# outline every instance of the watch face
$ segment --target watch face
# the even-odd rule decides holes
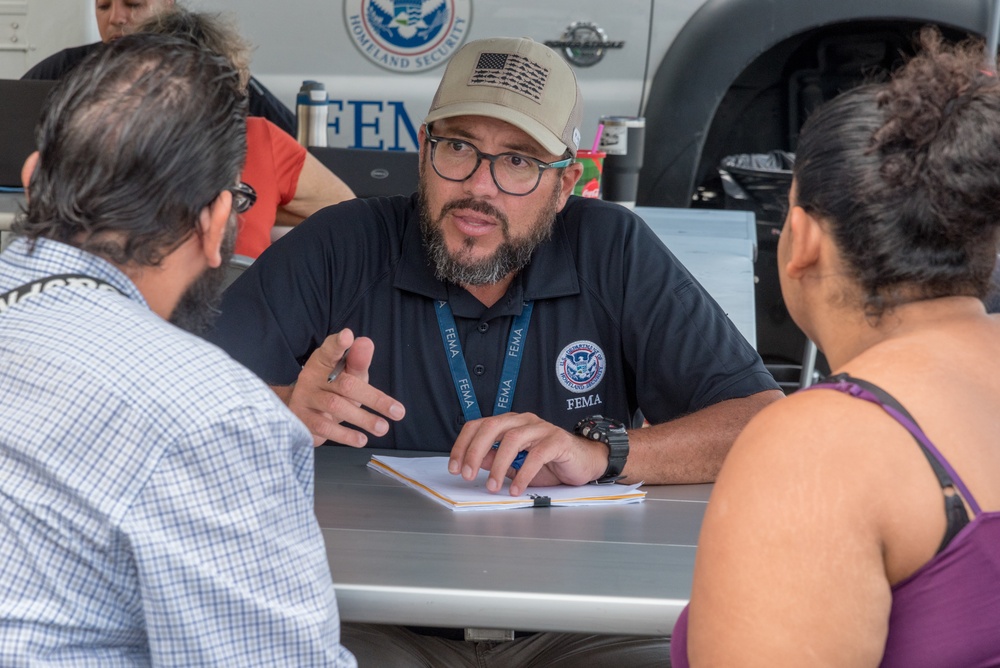
[[[597,440],[605,440],[608,434],[625,434],[626,432],[624,423],[614,418],[606,418],[599,415],[595,415],[583,419],[578,422],[574,430],[577,434]]]

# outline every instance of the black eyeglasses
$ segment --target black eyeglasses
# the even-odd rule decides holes
[[[233,209],[240,214],[247,212],[255,203],[257,198],[257,194],[253,187],[241,181],[238,185],[227,188],[233,195]]]
[[[435,171],[441,178],[455,182],[462,182],[470,178],[477,170],[484,159],[490,162],[490,172],[496,186],[505,193],[517,196],[525,196],[533,192],[537,187],[545,170],[565,167],[573,163],[573,158],[547,163],[532,157],[510,152],[497,155],[484,153],[468,141],[461,139],[433,136],[428,125],[424,124],[426,139],[431,145],[431,163]]]

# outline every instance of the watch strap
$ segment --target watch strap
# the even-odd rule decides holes
[[[626,463],[629,452],[629,441],[628,434],[623,423],[617,420],[596,415],[582,419],[578,422],[574,430],[576,434],[592,440],[600,441],[608,447],[609,455],[608,465],[604,473],[591,484],[610,484],[619,480]]]

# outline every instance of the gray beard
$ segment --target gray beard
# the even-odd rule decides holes
[[[226,270],[234,251],[237,229],[235,212],[229,221],[221,247],[222,262],[220,267],[208,269],[199,276],[185,292],[168,320],[178,327],[196,335],[203,335],[210,331],[216,319],[221,312],[222,288]]]
[[[551,238],[556,212],[555,207],[558,200],[558,190],[553,189],[552,195],[536,218],[527,237],[514,240],[510,239],[508,219],[504,214],[488,203],[471,198],[456,200],[447,203],[436,220],[431,219],[425,185],[422,180],[419,186],[420,212],[420,223],[424,245],[438,280],[465,286],[478,286],[498,283],[508,275],[519,272],[528,266],[537,247]],[[505,241],[488,257],[476,261],[469,258],[477,243],[476,238],[467,238],[463,243],[463,248],[456,254],[449,253],[444,237],[441,222],[446,214],[453,209],[467,209],[491,216],[500,223]]]

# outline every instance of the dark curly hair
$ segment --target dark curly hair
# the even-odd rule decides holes
[[[73,245],[120,265],[155,265],[198,229],[199,212],[223,190],[237,182],[246,154],[246,100],[235,68],[223,58],[172,37],[133,34],[111,42],[80,64],[51,92],[37,130],[40,159],[28,185],[28,209],[16,222],[13,230],[31,240],[43,237]]]
[[[797,186],[796,204],[828,221],[841,253],[863,290],[865,313],[876,318],[898,305],[917,300],[957,295],[984,297],[989,287],[989,276],[996,260],[1000,211],[1000,83],[991,69],[985,69],[982,42],[945,43],[937,29],[926,28],[920,33],[921,51],[885,84],[860,86],[841,95],[814,112],[802,128],[793,171]]]

